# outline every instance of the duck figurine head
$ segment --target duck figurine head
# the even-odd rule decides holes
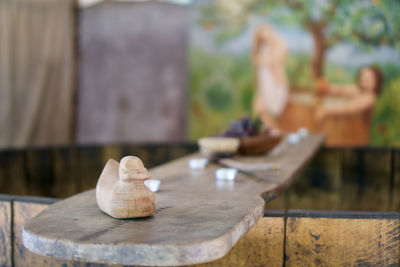
[[[150,174],[144,166],[143,162],[137,156],[127,156],[121,159],[120,163],[112,159],[108,161],[101,174],[96,187],[96,197],[99,208],[107,214],[115,218],[134,218],[152,216],[155,212],[155,195],[144,185],[144,181],[150,178]]]
[[[123,158],[122,158],[119,165],[119,177],[121,181],[126,182],[140,181],[144,181],[150,178],[150,175],[147,170],[144,166],[143,163],[138,157],[134,156],[127,156]]]

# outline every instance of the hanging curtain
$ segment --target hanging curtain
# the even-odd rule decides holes
[[[10,147],[38,146],[70,143],[72,139],[73,127],[73,102],[75,82],[74,70],[75,66],[74,25],[74,0],[0,0],[0,148]]]

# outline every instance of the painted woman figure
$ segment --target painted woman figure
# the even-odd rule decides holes
[[[276,33],[272,28],[266,25],[261,25],[256,31],[254,35],[252,58],[253,64],[256,74],[257,91],[253,101],[253,109],[255,114],[260,116],[261,119],[265,126],[276,129],[279,129],[277,122],[277,120],[285,108],[288,97],[288,89],[285,71],[285,64],[287,51],[285,43]]]
[[[381,72],[376,66],[367,66],[360,69],[357,80],[357,84],[340,85],[328,84],[324,92],[319,92],[325,95],[329,95],[341,97],[347,99],[346,104],[335,106],[321,106],[316,113],[316,120],[320,122],[324,121],[326,118],[335,116],[352,117],[356,116],[360,118],[360,123],[357,125],[352,124],[352,135],[357,134],[357,143],[352,143],[352,145],[367,145],[369,142],[369,131],[371,123],[373,109],[378,97],[382,90],[384,80]]]

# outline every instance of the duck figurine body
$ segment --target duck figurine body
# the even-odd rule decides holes
[[[101,174],[96,187],[96,197],[99,208],[104,212],[115,218],[135,218],[152,216],[155,212],[155,195],[145,186],[144,181],[150,178],[150,175],[140,159],[134,156],[127,156],[122,158],[120,163],[112,159],[108,160]]]

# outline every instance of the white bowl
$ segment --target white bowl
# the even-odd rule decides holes
[[[198,141],[199,147],[200,147],[200,151],[203,155],[207,156],[219,154],[227,154],[227,155],[236,153],[239,147],[240,142],[238,138],[224,137],[208,137],[204,138],[200,138]]]
[[[161,181],[159,180],[154,179],[150,179],[145,181],[144,180],[144,184],[153,192],[158,192],[160,188]]]

